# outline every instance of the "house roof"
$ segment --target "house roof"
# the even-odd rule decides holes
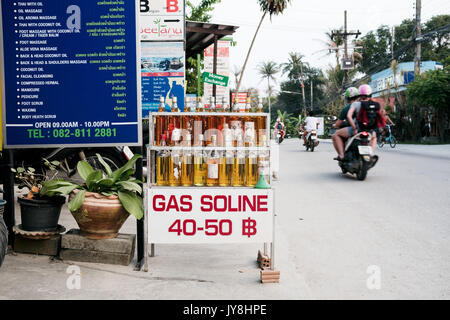
[[[240,27],[236,26],[219,24],[199,22],[190,21],[186,21],[186,57],[194,57],[196,54],[200,53],[209,46],[214,43],[215,35],[219,39],[228,36],[232,35]]]

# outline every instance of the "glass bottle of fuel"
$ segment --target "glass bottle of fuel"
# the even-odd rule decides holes
[[[256,119],[255,124],[255,128],[257,136],[257,145],[260,146],[265,146],[264,142],[263,144],[262,136],[266,136],[266,131],[265,133],[266,127],[266,118],[262,116],[257,116]],[[257,108],[256,113],[263,113],[263,107],[262,100],[260,97],[259,102]]]
[[[258,152],[258,177],[262,174],[266,182],[270,184],[270,156],[269,151],[265,149],[267,146],[267,139],[266,135],[261,135],[261,143],[262,147]]]
[[[181,185],[184,186],[193,186],[194,182],[194,160],[192,151],[191,146],[191,138],[190,134],[187,134],[185,144],[182,146],[184,147],[181,162]]]
[[[156,116],[156,122],[155,139],[155,143],[156,147],[161,145],[161,141],[160,140],[163,134],[166,132],[167,128],[167,117],[165,116]],[[161,96],[160,99],[159,105],[158,112],[165,112],[165,106],[164,97]]]
[[[181,120],[179,115],[175,116],[170,115],[169,118],[169,126],[168,124],[169,129],[169,133],[170,145],[174,147],[174,141],[172,138],[172,132],[176,129],[180,129],[181,127]],[[177,101],[177,97],[173,97],[172,100],[171,113],[179,113],[179,111]]]
[[[205,118],[199,115],[195,115],[194,118],[193,135],[194,139],[193,144],[195,146],[199,146],[198,143],[198,137],[203,134],[204,129],[206,124],[206,122]],[[204,107],[202,101],[202,97],[197,97],[197,102],[195,112],[198,113],[204,112]]]
[[[204,139],[203,134],[199,134],[195,144],[194,143],[194,147],[197,147],[194,152],[194,186],[205,186],[206,184],[207,170],[206,159],[206,155],[202,147],[203,147],[203,141]]]
[[[238,149],[235,152],[234,158],[233,167],[232,186],[237,187],[241,187],[245,185],[245,158],[246,152],[242,148],[244,145],[242,139],[243,138],[239,135],[237,138],[237,145]]]
[[[230,118],[230,122],[229,124],[232,131],[233,143],[234,147],[237,147],[238,135],[242,140],[243,138],[243,131],[242,118],[237,116],[232,115]],[[239,113],[239,105],[238,100],[236,97],[235,100],[233,107],[233,113]]]
[[[231,130],[229,129],[227,124],[225,124],[225,128],[223,130],[223,142],[224,140],[223,146],[227,148],[220,152],[219,175],[219,186],[223,187],[227,187],[231,186],[232,180],[233,171],[234,153],[232,149],[233,144]]]
[[[212,143],[212,136],[215,129],[217,129],[217,121],[216,116],[207,116],[207,124],[205,130],[206,145],[211,147]],[[215,97],[211,96],[210,99],[209,112],[215,112],[216,110],[215,101]]]
[[[181,159],[182,153],[180,149],[179,150],[180,145],[180,141],[181,135],[180,129],[174,129],[172,133],[172,142],[176,149],[172,149],[169,160],[169,186],[181,186]]]
[[[182,136],[185,143],[188,137],[188,135],[192,138],[193,131],[194,127],[194,117],[190,115],[186,115],[185,113],[189,113],[192,111],[190,106],[189,105],[185,103],[184,112],[182,113],[181,120],[181,128],[183,129]],[[192,141],[191,139],[191,143],[192,145]]]
[[[251,142],[256,140],[255,135],[256,137],[255,124],[254,118],[247,116],[246,116],[244,118],[243,116],[244,126],[244,142],[246,147],[249,147]],[[245,109],[246,114],[251,112],[251,99],[247,98]]]
[[[258,181],[259,178],[258,173],[258,158],[257,151],[255,150],[250,149],[246,158],[245,163],[245,185],[248,187],[254,187]],[[253,139],[251,142],[250,140],[249,147],[251,148],[255,147],[255,144]]]
[[[167,150],[159,150],[156,157],[157,159],[157,164],[156,168],[157,172],[156,177],[156,184],[159,186],[167,186],[168,184],[169,176],[168,178],[169,168],[170,152]],[[166,142],[167,138],[165,134],[164,133],[161,137],[161,147],[166,147]]]
[[[218,186],[219,182],[219,160],[220,160],[218,151],[214,148],[217,147],[217,136],[212,134],[211,139],[211,148],[212,148],[209,152],[207,156],[207,174],[206,185],[210,187],[213,186]]]

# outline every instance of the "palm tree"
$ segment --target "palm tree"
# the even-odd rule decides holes
[[[277,64],[276,63],[272,61],[267,61],[269,62],[263,62],[259,64],[258,68],[258,72],[261,76],[262,80],[267,79],[268,85],[268,92],[269,96],[268,100],[269,104],[269,115],[271,111],[271,104],[270,100],[271,96],[272,88],[270,85],[270,80],[272,80],[276,82],[275,74],[279,72],[279,68]]]
[[[268,12],[270,17],[270,18],[274,15],[282,14],[286,8],[287,4],[291,2],[291,0],[257,0],[263,13],[257,28],[250,46],[241,72],[239,81],[235,92],[239,92],[244,73],[249,57],[257,35],[264,19]]]
[[[287,63],[281,64],[282,72],[283,75],[287,73],[290,80],[299,80],[302,89],[303,109],[303,114],[306,115],[305,85],[304,87],[304,83],[305,79],[303,71],[303,67],[309,67],[309,65],[303,62],[304,55],[299,53],[295,53],[291,52],[289,55],[289,59]]]

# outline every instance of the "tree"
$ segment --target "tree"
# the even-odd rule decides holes
[[[186,20],[191,21],[202,22],[206,22],[210,21],[211,17],[210,13],[214,9],[213,6],[222,0],[202,0],[197,6],[193,5],[191,1],[187,0],[189,1],[186,1],[186,6],[189,12],[188,12],[186,16]]]
[[[222,0],[202,0],[197,6],[193,5],[191,1],[186,1],[187,12],[186,16],[186,20],[191,21],[204,22],[208,22],[211,18],[210,14],[214,8],[214,5],[220,2]],[[197,59],[193,57],[188,57],[186,60],[186,85],[187,83],[186,92],[189,93],[195,93],[199,96],[203,95],[203,89],[204,88],[200,87],[200,92],[197,92],[197,77],[198,69],[202,70],[203,64],[203,57],[201,60],[199,66]]]
[[[235,92],[238,92],[240,88],[244,73],[249,57],[257,35],[264,19],[268,12],[270,17],[270,18],[274,15],[282,14],[286,8],[287,4],[291,2],[291,0],[257,0],[263,13],[251,43],[245,60],[237,87]]]
[[[303,62],[304,55],[303,55],[299,53],[295,53],[291,52],[290,54],[289,52],[289,58],[287,63],[283,63],[280,65],[281,69],[283,75],[287,73],[290,80],[298,79],[302,77],[303,75],[303,67],[309,67],[309,65],[308,64]]]
[[[269,62],[264,62],[259,64],[258,68],[258,72],[263,80],[267,79],[268,86],[269,108],[269,114],[271,110],[270,96],[271,98],[272,89],[270,85],[270,80],[272,80],[276,82],[275,74],[279,72],[279,68],[276,63],[272,61],[267,61]]]
[[[414,106],[420,106],[433,108],[436,113],[437,124],[439,132],[440,140],[443,143],[446,139],[446,128],[448,128],[450,111],[450,68],[447,67],[441,70],[434,70],[426,72],[421,75],[411,83],[407,87],[406,93],[409,103]]]

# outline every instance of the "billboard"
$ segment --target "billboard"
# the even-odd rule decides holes
[[[140,39],[144,41],[181,41],[185,39],[185,29],[184,0],[140,0]]]
[[[217,43],[218,46],[217,51],[217,69],[216,73],[221,76],[228,78],[230,73],[229,68],[230,70],[230,46],[231,44],[229,40],[219,40]],[[212,45],[204,50],[204,72],[213,73],[214,45]],[[222,98],[225,98],[225,103],[230,104],[230,99],[229,94],[230,92],[229,87],[223,86],[216,86],[216,103],[220,106],[222,102]],[[203,99],[205,107],[209,107],[210,99],[213,94],[213,84],[208,83],[204,82],[204,92]]]
[[[5,147],[71,146],[142,145],[140,82],[137,62],[139,58],[137,17],[138,11],[138,1],[42,0],[37,2],[28,2],[1,0],[1,20],[2,40],[0,46],[3,92],[2,97]]]
[[[154,112],[158,111],[160,96],[164,97],[165,103],[168,112],[172,104],[172,98],[177,97],[178,108],[182,111],[184,110],[185,80],[185,54],[183,42],[142,42],[141,55],[141,71],[142,93],[142,113],[143,117],[148,117],[149,112]]]

